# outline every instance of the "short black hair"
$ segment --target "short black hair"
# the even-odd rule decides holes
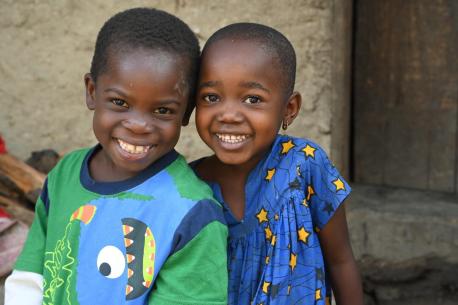
[[[273,53],[277,60],[279,68],[282,73],[279,73],[285,92],[288,96],[293,93],[295,83],[296,71],[296,55],[293,47],[290,41],[280,32],[268,26],[255,23],[234,23],[220,29],[213,34],[207,41],[203,49],[203,53],[213,44],[223,39],[231,39],[251,41],[261,44],[262,48],[268,52]]]
[[[107,71],[109,56],[121,52],[127,52],[137,49],[155,50],[168,52],[181,57],[189,62],[187,77],[190,101],[193,102],[199,64],[200,49],[198,40],[193,32],[188,25],[178,18],[166,12],[152,8],[133,8],[118,13],[107,20],[100,30],[97,37],[94,54],[92,60],[90,73],[95,83],[98,76]],[[191,112],[194,107],[188,101],[188,108],[191,106]]]

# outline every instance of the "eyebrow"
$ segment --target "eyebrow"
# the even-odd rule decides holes
[[[167,105],[173,104],[177,105],[181,105],[181,101],[177,100],[160,100],[162,101],[158,101],[158,104],[162,106]]]
[[[207,87],[215,87],[221,84],[221,82],[219,81],[206,81],[208,82],[204,82],[199,85],[199,89]]]
[[[246,88],[253,88],[262,90],[267,92],[270,93],[270,90],[264,87],[261,83],[253,81],[249,81],[247,82],[241,82],[240,81],[239,86]]]
[[[261,83],[253,81],[249,81],[247,82],[241,82],[240,81],[239,86],[246,88],[254,88],[262,90],[267,92],[270,93],[270,90],[264,87]],[[221,82],[219,81],[206,81],[208,82],[204,82],[199,85],[199,89],[207,87],[215,87],[221,84]]]
[[[129,96],[127,95],[122,91],[116,88],[108,88],[103,91],[105,92],[114,92],[126,98]]]
[[[122,97],[127,99],[130,98],[129,95],[126,94],[122,91],[116,88],[108,88],[103,92],[114,92],[122,96]],[[164,99],[166,100],[161,100],[157,103],[159,103],[159,105],[164,105],[175,104],[179,105],[182,103],[178,100],[172,99]]]

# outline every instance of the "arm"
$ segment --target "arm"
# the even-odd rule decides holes
[[[5,305],[21,305],[23,304],[38,305],[42,304],[43,294],[43,262],[44,248],[46,237],[47,212],[44,203],[47,199],[47,181],[45,181],[42,193],[36,204],[35,211],[35,216],[26,241],[19,257],[17,258],[13,272],[7,279],[5,283]]]
[[[331,219],[319,233],[320,241],[327,267],[329,271],[333,290],[337,305],[363,305],[363,297],[360,276],[353,255],[350,243],[345,213],[344,205],[342,203]]]
[[[5,305],[21,305],[25,304],[32,305],[38,305],[42,304],[43,284],[43,278],[41,274],[31,272],[21,271],[14,270],[12,274],[6,279],[5,286]]]
[[[148,305],[227,305],[227,283],[228,279],[227,270],[227,227],[218,221],[213,221],[207,225],[190,241],[181,249],[169,257],[161,269],[157,277],[154,290],[150,293]]]

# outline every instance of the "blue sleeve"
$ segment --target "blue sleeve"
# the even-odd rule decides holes
[[[349,194],[352,191],[350,187],[331,162],[325,152],[317,145],[313,143],[307,143],[308,146],[314,149],[313,153],[306,157],[306,162],[303,170],[303,174],[307,182],[305,185],[305,191],[307,204],[309,205],[312,216],[312,220],[316,229],[321,230],[333,216],[336,210]]]
[[[175,234],[172,253],[162,267],[157,277],[154,288],[150,295],[148,305],[227,305],[227,288],[228,284],[227,265],[227,235],[228,231],[223,218],[221,207],[211,200],[200,200],[184,219]]]

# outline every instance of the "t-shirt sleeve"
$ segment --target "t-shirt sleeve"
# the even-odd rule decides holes
[[[49,202],[47,191],[47,182],[46,180],[41,193],[35,207],[35,216],[28,234],[28,236],[21,253],[16,261],[14,269],[16,270],[34,272],[34,273],[43,274],[43,263],[46,239],[47,223],[47,206]]]
[[[42,304],[43,294],[43,278],[41,274],[30,272],[14,270],[12,274],[6,279],[5,284],[5,294],[4,305],[38,305]]]
[[[160,270],[155,282],[155,286],[150,295],[148,305],[227,305],[227,228],[222,220],[222,212],[220,207],[213,203],[214,207],[204,215],[201,208],[196,209],[202,211],[188,216],[180,230],[184,233],[174,240],[174,249],[178,249],[171,254]],[[212,216],[212,212],[219,214]]]
[[[305,186],[305,190],[306,200],[310,208],[315,229],[321,230],[333,216],[336,210],[349,194],[351,192],[351,188],[331,162],[325,152],[317,145],[309,150],[314,152],[308,157],[304,173],[307,182]],[[311,147],[314,144],[307,144]]]

